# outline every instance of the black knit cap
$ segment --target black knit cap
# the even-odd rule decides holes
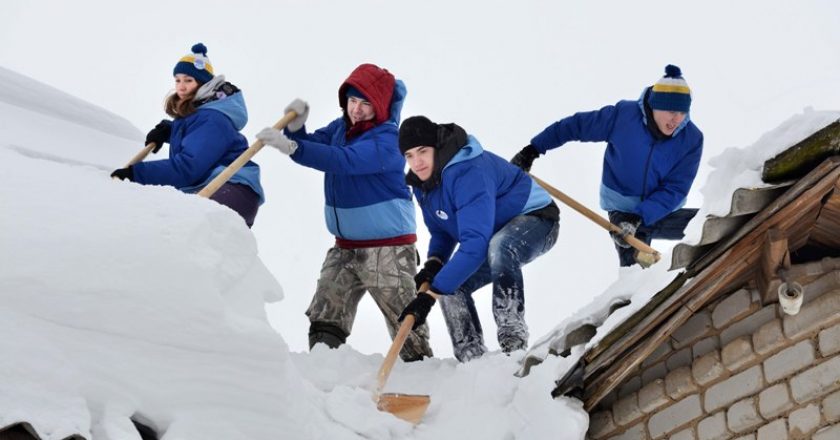
[[[403,121],[399,131],[399,146],[400,150],[403,154],[408,150],[420,146],[429,146],[437,148],[438,141],[437,136],[439,126],[424,116],[413,116]]]

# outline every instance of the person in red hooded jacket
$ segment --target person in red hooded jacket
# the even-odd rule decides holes
[[[362,64],[355,69],[339,88],[338,97],[342,115],[324,127],[309,133],[304,126],[309,110],[308,103],[296,98],[284,111],[295,111],[298,116],[282,131],[266,127],[256,138],[288,155],[295,163],[324,172],[325,217],[328,230],[336,237],[335,245],[329,250],[323,264],[314,297],[306,313],[310,319],[309,348],[320,342],[334,348],[344,343],[351,332],[358,304],[365,291],[369,292],[384,316],[392,339],[399,328],[398,316],[416,295],[414,279],[417,261],[415,212],[409,189],[404,179],[405,160],[398,147],[398,129],[401,109],[406,93],[405,85],[385,69],[372,64]],[[424,325],[412,331],[401,353],[402,360],[417,360],[431,356],[428,327]]]

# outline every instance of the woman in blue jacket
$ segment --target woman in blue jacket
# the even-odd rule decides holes
[[[416,315],[416,325],[423,323],[434,303],[439,298],[457,359],[463,362],[479,357],[486,352],[481,326],[471,294],[490,282],[493,286],[492,304],[499,345],[505,353],[527,348],[528,332],[524,317],[524,287],[521,267],[549,250],[556,242],[559,226],[559,209],[546,192],[521,170],[494,154],[484,150],[476,138],[468,134],[456,124],[437,124],[422,116],[406,119],[400,129],[400,147],[410,168],[407,179],[422,210],[424,221],[431,235],[426,263],[415,279],[416,286],[429,281],[430,289],[421,292],[403,311],[400,321],[408,314]]]
[[[223,75],[214,76],[212,66],[207,56],[207,49],[202,43],[192,46],[192,52],[179,60],[173,70],[175,90],[167,99],[165,105],[166,113],[173,117],[173,121],[163,120],[147,134],[146,143],[156,143],[155,152],[167,141],[170,145],[168,159],[144,162],[114,171],[111,176],[147,185],[169,185],[187,193],[197,193],[248,148],[247,140],[239,132],[247,122],[247,111],[241,91],[234,85],[226,81]],[[250,161],[215,192],[211,199],[231,208],[244,219],[248,227],[252,226],[259,207],[264,202],[264,194],[260,182],[260,169],[256,163]]]
[[[623,234],[611,233],[617,249],[621,267],[635,264],[636,251],[621,238],[631,234],[649,245],[653,238],[680,239],[687,224],[696,213],[698,209],[682,209],[699,167],[703,145],[703,134],[689,118],[691,99],[690,90],[677,66],[667,65],[665,76],[652,86],[645,89],[637,101],[622,101],[595,111],[577,113],[552,124],[532,139],[511,161],[528,172],[535,158],[570,141],[596,142],[607,141],[607,147],[604,158],[600,197],[602,209],[608,211],[610,220],[622,228]]]

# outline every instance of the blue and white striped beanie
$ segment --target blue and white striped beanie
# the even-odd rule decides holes
[[[194,78],[201,84],[207,83],[214,77],[212,64],[207,56],[207,47],[200,42],[191,47],[191,53],[184,56],[179,60],[173,70],[173,76],[177,74],[185,74]]]
[[[648,101],[651,108],[656,110],[673,111],[688,113],[691,103],[691,92],[688,85],[682,76],[680,68],[670,64],[665,67],[665,76],[655,83],[652,88]]]

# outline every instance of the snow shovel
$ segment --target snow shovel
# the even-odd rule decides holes
[[[125,167],[126,168],[136,164],[144,160],[151,152],[155,148],[156,144],[154,142],[150,142],[131,159],[128,162]],[[112,177],[112,180],[119,180],[119,177]]]
[[[373,396],[379,410],[391,413],[397,417],[416,425],[423,417],[430,403],[430,395],[414,395],[395,393],[381,393],[395,363],[397,357],[414,325],[415,317],[411,314],[405,317],[377,375],[378,383]],[[428,283],[423,283],[418,291],[426,291],[429,287]]]
[[[263,148],[264,144],[261,140],[257,140],[247,149],[224,170],[206,185],[202,190],[198,192],[198,195],[207,198],[209,198],[256,154],[259,150]],[[272,127],[278,130],[282,129],[298,115],[295,111],[289,111]]]
[[[605,219],[559,190],[555,188],[533,175],[529,174],[531,178],[541,186],[554,197],[610,232],[614,232],[620,235],[623,234],[623,229]],[[658,262],[661,258],[660,253],[635,237],[631,235],[626,235],[621,237],[630,245],[637,250],[636,259],[642,267],[648,267]]]

